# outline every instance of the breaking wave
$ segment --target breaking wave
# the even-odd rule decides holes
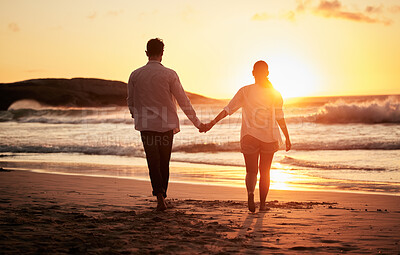
[[[173,148],[173,151],[178,152],[194,153],[209,152],[239,152],[240,150],[240,143],[238,142],[228,142],[230,143],[225,143],[219,144],[215,143],[195,144],[178,145]]]
[[[388,141],[384,142],[376,141],[362,141],[358,140],[353,142],[349,141],[340,142],[331,142],[323,143],[325,142],[307,143],[301,143],[293,144],[292,148],[295,150],[304,151],[330,150],[400,150],[400,141]]]
[[[0,122],[5,122],[12,121],[22,123],[37,123],[60,124],[97,124],[102,123],[125,124],[132,124],[133,121],[126,107],[78,108],[60,108],[45,106],[31,100],[21,100],[14,104],[6,111],[0,111]],[[400,96],[390,96],[383,100],[378,99],[365,101],[347,101],[343,99],[333,102],[329,102],[320,108],[313,109],[314,113],[310,113],[306,108],[308,115],[300,115],[304,113],[298,113],[287,118],[288,122],[295,123],[307,122],[325,124],[346,124],[350,123],[371,124],[383,123],[400,124]],[[227,118],[221,121],[220,124],[235,124],[240,125],[240,120],[238,116]],[[182,124],[189,121],[185,118],[181,118]]]
[[[310,151],[333,150],[400,150],[400,141],[388,141],[384,142],[374,141],[366,141],[360,140],[358,141],[329,142],[325,143],[321,142],[311,143],[293,143],[292,148],[293,150],[302,151]],[[228,143],[210,143],[178,145],[173,148],[173,151],[190,153],[209,152],[240,152],[240,142],[230,142]]]
[[[14,121],[21,123],[37,123],[60,124],[92,124],[107,123],[120,124],[118,123],[127,124],[132,124],[133,121],[127,113],[118,109],[95,109],[90,109],[10,109],[7,111],[0,111],[0,122]]]
[[[390,97],[383,101],[372,101],[356,103],[347,103],[343,101],[339,101],[335,103],[330,103],[325,105],[317,113],[303,117],[293,117],[292,121],[300,122],[298,121],[312,122],[326,124],[335,124],[358,123],[366,124],[389,123],[400,123],[400,101],[395,97]]]
[[[141,144],[134,146],[124,146],[120,145],[102,146],[91,146],[69,145],[50,146],[28,145],[23,145],[19,146],[15,145],[0,145],[0,153],[10,152],[11,153],[79,153],[89,155],[110,155],[125,156],[144,157],[144,152]],[[293,150],[302,151],[340,150],[400,150],[400,141],[388,143],[372,142],[353,144],[330,143],[325,145],[320,143],[310,144],[293,144]],[[240,146],[239,142],[230,142],[228,143],[210,143],[174,145],[173,152],[192,153],[208,153],[231,152],[240,153]]]
[[[292,148],[293,150],[302,151],[309,151],[332,150],[400,150],[400,141],[383,142],[373,141],[356,141],[352,142],[348,141],[342,142],[330,142],[324,143],[319,141],[315,143],[293,143]],[[209,152],[213,153],[220,152],[240,152],[240,142],[230,142],[228,143],[217,143],[193,144],[179,145],[174,147],[173,151],[179,152],[194,153]]]
[[[281,163],[287,164],[300,167],[309,168],[321,169],[328,170],[353,170],[374,171],[384,171],[389,169],[381,168],[373,168],[369,167],[353,166],[337,164],[332,164],[321,162],[317,162],[298,159],[292,157],[286,156],[285,156]]]
[[[15,153],[80,153],[88,155],[108,155],[127,156],[144,157],[144,153],[142,149],[132,146],[72,146],[74,145],[68,146],[32,146],[18,146],[0,145],[0,153],[8,152]]]

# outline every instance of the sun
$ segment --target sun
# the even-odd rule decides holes
[[[309,60],[300,57],[293,54],[287,54],[277,53],[275,56],[270,54],[265,57],[256,57],[252,56],[238,65],[236,75],[233,76],[236,85],[233,93],[237,91],[240,87],[254,83],[254,78],[251,74],[254,63],[260,60],[266,61],[269,67],[270,75],[269,73],[269,78],[275,89],[276,89],[282,94],[283,98],[289,98],[311,96],[317,95],[320,90],[321,80],[319,73],[316,67],[311,64]]]
[[[269,77],[274,87],[281,93],[284,98],[296,97],[311,96],[315,94],[318,89],[318,76],[314,70],[306,61],[302,61],[292,56],[278,55],[280,56],[271,56],[267,61],[269,68],[270,73]]]

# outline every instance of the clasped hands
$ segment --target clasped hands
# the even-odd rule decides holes
[[[205,133],[209,131],[214,125],[212,122],[212,121],[210,122],[205,124],[203,123],[200,124],[199,131],[201,133]]]

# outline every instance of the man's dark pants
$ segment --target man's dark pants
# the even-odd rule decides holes
[[[141,131],[141,137],[146,155],[147,162],[149,170],[150,177],[153,190],[153,195],[157,196],[160,192],[165,198],[167,192],[169,177],[169,163],[171,155],[173,139],[173,131],[171,130],[166,132],[145,131]]]

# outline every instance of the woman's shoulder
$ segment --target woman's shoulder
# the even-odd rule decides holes
[[[241,88],[242,90],[246,90],[251,88],[255,86],[255,84],[248,84],[250,85],[246,85]]]
[[[239,94],[239,92],[247,94],[251,91],[251,93],[259,93],[261,97],[261,95],[265,95],[265,93],[267,93],[271,95],[275,98],[281,99],[282,97],[280,92],[273,87],[272,86],[268,87],[263,87],[257,84],[248,84],[250,85],[246,85],[240,88],[238,92]],[[262,91],[259,90],[261,89]]]
[[[252,89],[254,84],[249,84],[251,85],[246,85],[240,88],[237,93],[242,93],[246,94]]]
[[[271,88],[273,94],[278,97],[282,97],[280,92],[274,88]]]

